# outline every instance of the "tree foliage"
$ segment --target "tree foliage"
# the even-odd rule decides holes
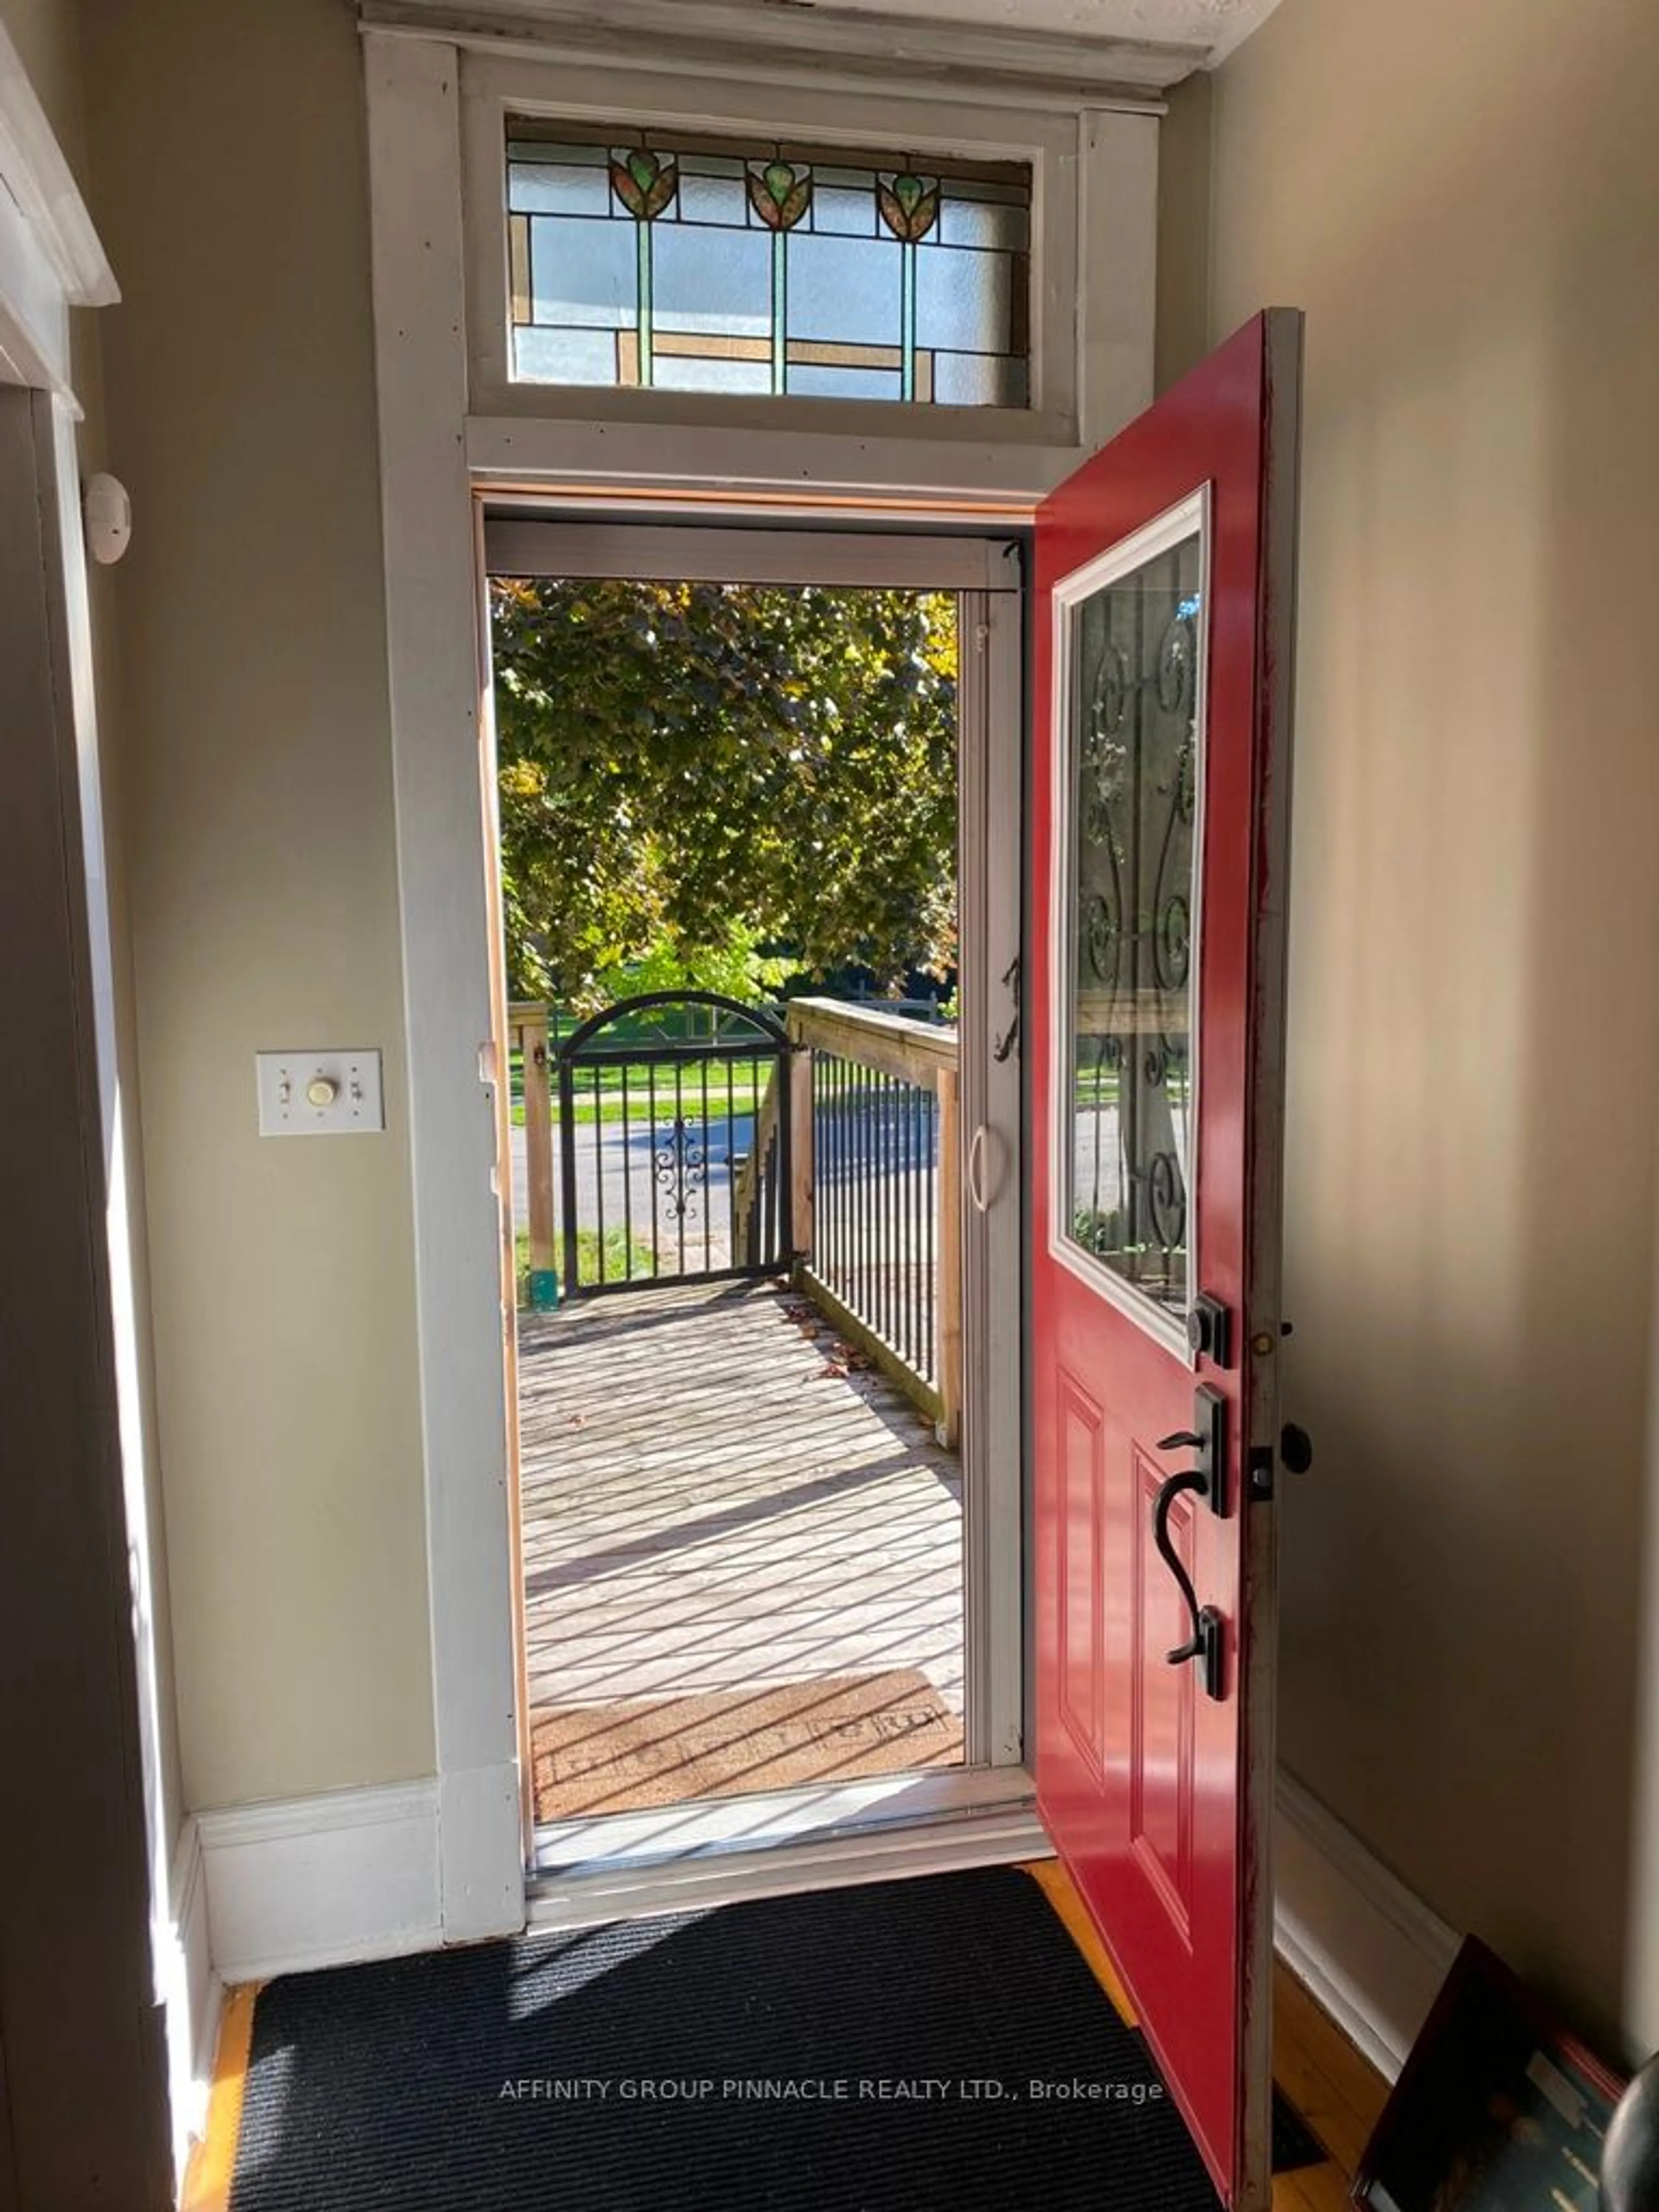
[[[497,580],[492,586],[503,887],[510,986],[515,994],[594,1005],[617,969],[665,960],[692,979],[767,951],[809,973],[857,963],[893,979],[912,968],[943,974],[955,960],[956,611],[951,597],[912,592],[621,581]]]

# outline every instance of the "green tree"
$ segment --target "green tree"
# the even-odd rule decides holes
[[[766,951],[811,973],[854,963],[893,979],[912,968],[943,974],[955,960],[956,639],[954,600],[913,592],[617,581],[499,580],[491,584],[503,887],[510,988],[584,1007],[601,1002],[617,970],[661,964],[688,980],[731,975]]]

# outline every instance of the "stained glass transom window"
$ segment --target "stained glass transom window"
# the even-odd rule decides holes
[[[511,120],[506,153],[513,374],[521,381],[1012,408],[1028,405],[1030,170],[1024,165],[910,161],[787,144],[744,149],[726,142],[607,133]]]

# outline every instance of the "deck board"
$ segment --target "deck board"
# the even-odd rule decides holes
[[[578,1301],[555,1315],[520,1316],[519,1343],[522,1547],[531,1706],[591,1705],[672,1692],[684,1695],[912,1668],[925,1674],[958,1717],[963,1703],[961,1492],[957,1456],[938,1446],[924,1418],[878,1373],[845,1369],[832,1334],[795,1295],[775,1285],[718,1283],[659,1287]]]

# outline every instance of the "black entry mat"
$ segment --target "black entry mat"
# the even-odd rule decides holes
[[[833,1890],[279,1979],[258,1998],[231,2212],[1216,2212],[1217,2199],[1139,2036],[1123,2026],[1034,1881],[1009,1869]]]

